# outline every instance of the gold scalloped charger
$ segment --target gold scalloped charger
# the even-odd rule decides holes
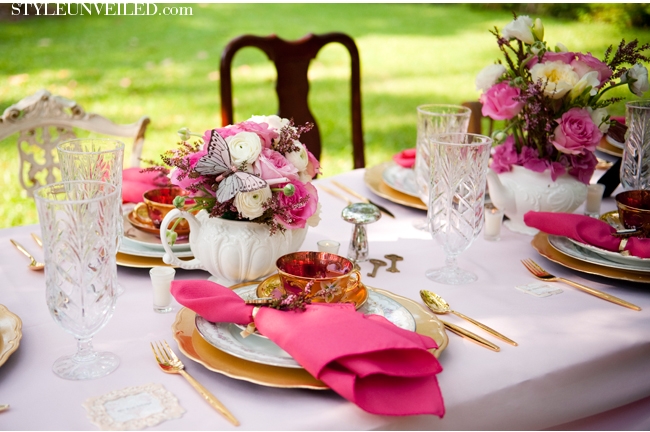
[[[0,366],[2,366],[7,360],[18,348],[22,337],[22,322],[20,318],[9,310],[6,306],[0,304]]]
[[[383,179],[383,174],[386,169],[396,163],[392,162],[386,162],[366,169],[364,175],[364,182],[372,192],[381,197],[398,204],[426,211],[427,207],[419,198],[403,193],[390,187]]]
[[[604,136],[597,146],[596,149],[611,156],[622,157],[623,149],[615,146],[610,143]]]
[[[189,358],[210,370],[233,378],[250,382],[261,385],[279,388],[300,388],[318,390],[329,389],[326,384],[312,376],[304,369],[273,366],[248,361],[223,352],[203,339],[196,327],[195,323],[196,313],[186,308],[182,308],[177,314],[176,319],[172,326],[173,336],[182,352]],[[420,334],[432,337],[439,347],[431,352],[438,358],[448,344],[448,337],[442,324],[433,313],[414,301],[382,289],[368,288],[396,301],[412,314],[416,322],[416,331]],[[239,287],[245,284],[239,284],[230,288]]]

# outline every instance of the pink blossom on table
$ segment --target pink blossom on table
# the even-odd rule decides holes
[[[291,180],[298,180],[298,170],[281,154],[269,148],[263,148],[258,160],[253,163],[253,172],[265,180],[271,180],[285,177]]]
[[[318,207],[318,194],[316,188],[310,183],[303,184],[301,181],[291,181],[295,188],[295,193],[290,197],[285,196],[282,192],[277,195],[279,203],[286,211],[275,215],[275,219],[278,223],[284,226],[288,229],[304,228],[309,218],[315,213]],[[275,187],[279,188],[283,187],[287,184],[280,184]],[[306,198],[304,205],[299,203]]]
[[[571,65],[580,78],[589,72],[594,71],[598,72],[598,79],[600,83],[599,87],[606,83],[611,77],[613,72],[606,63],[603,62],[594,57],[589,53],[585,54],[577,53],[577,58],[571,62]]]
[[[558,121],[558,125],[555,129],[552,141],[553,144],[560,152],[568,154],[579,154],[587,151],[594,152],[602,137],[602,133],[592,120],[590,114],[586,109],[578,108],[573,108],[563,114]]]
[[[592,152],[582,154],[569,156],[570,166],[568,173],[582,182],[586,184],[589,184],[597,163],[597,158]]]
[[[502,144],[495,146],[492,150],[492,163],[490,167],[497,173],[501,173],[510,171],[512,166],[517,163],[519,157],[516,150],[513,136],[508,136]]]
[[[506,82],[501,82],[491,87],[484,93],[480,97],[480,101],[483,105],[482,110],[482,114],[496,120],[506,120],[511,119],[519,113],[524,105],[522,101],[517,100],[520,94],[520,90],[516,87],[512,87]]]
[[[307,150],[308,160],[308,164],[306,168],[307,173],[312,179],[318,174],[322,174],[320,168],[320,164],[318,160],[309,150]]]

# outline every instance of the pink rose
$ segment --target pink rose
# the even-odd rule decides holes
[[[237,124],[219,128],[216,128],[217,131],[224,139],[235,135],[241,132],[252,132],[257,134],[260,138],[263,147],[270,148],[274,139],[280,135],[275,131],[270,129],[267,123],[258,123],[251,121],[245,121]],[[207,150],[212,130],[208,130],[204,132],[203,140],[205,144],[204,148]]]
[[[492,163],[490,167],[496,172],[499,173],[507,172],[511,170],[511,166],[517,163],[518,159],[517,151],[514,144],[514,140],[513,136],[508,136],[503,144],[495,146],[492,151]]]
[[[271,180],[285,177],[291,180],[298,180],[298,170],[281,154],[269,148],[263,148],[259,158],[253,163],[253,172],[260,175],[261,178],[265,180]]]
[[[280,207],[286,211],[275,215],[276,221],[289,229],[304,228],[306,224],[307,219],[313,215],[317,211],[318,196],[316,188],[310,183],[303,184],[301,181],[291,181],[295,188],[295,193],[290,198],[281,193],[277,195]],[[303,205],[298,203],[306,197],[306,201]],[[287,184],[282,184],[275,186],[279,188],[283,187]]]
[[[480,101],[483,105],[482,110],[482,114],[496,120],[506,120],[511,119],[517,115],[523,107],[524,103],[515,99],[520,95],[520,91],[517,87],[512,87],[506,82],[501,82],[491,87],[484,93],[480,96]]]
[[[582,153],[595,151],[596,147],[602,138],[602,134],[597,125],[594,124],[588,111],[580,108],[573,108],[562,115],[555,130],[552,142],[556,149],[562,153],[577,155]]]
[[[576,73],[577,73],[581,79],[587,72],[596,71],[598,74],[598,79],[600,83],[600,87],[610,79],[613,73],[609,66],[591,55],[590,53],[585,54],[579,53],[577,55],[577,59],[572,61],[571,65]]]

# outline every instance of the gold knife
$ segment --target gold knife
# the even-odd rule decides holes
[[[351,195],[364,202],[372,204],[376,206],[380,211],[393,218],[395,217],[389,210],[365,197],[355,191],[340,183],[332,179],[333,184]]]
[[[440,320],[444,325],[448,329],[452,332],[460,336],[478,344],[493,351],[498,352],[500,351],[500,348],[496,345],[479,336],[472,332],[454,324],[446,322],[447,321]]]
[[[344,201],[349,205],[352,203],[351,200],[335,191],[324,186],[320,184],[319,183],[318,187],[327,193]]]
[[[42,242],[39,236],[35,233],[31,233],[31,235],[35,242],[42,248],[43,246]]]

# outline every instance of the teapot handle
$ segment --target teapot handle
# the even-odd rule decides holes
[[[180,260],[173,252],[167,238],[166,234],[168,227],[172,220],[178,217],[185,217],[186,212],[174,208],[167,214],[161,223],[160,230],[160,238],[164,249],[166,253],[163,257],[163,262],[167,264],[189,270],[195,270],[197,269],[206,270],[197,258],[187,261]]]

